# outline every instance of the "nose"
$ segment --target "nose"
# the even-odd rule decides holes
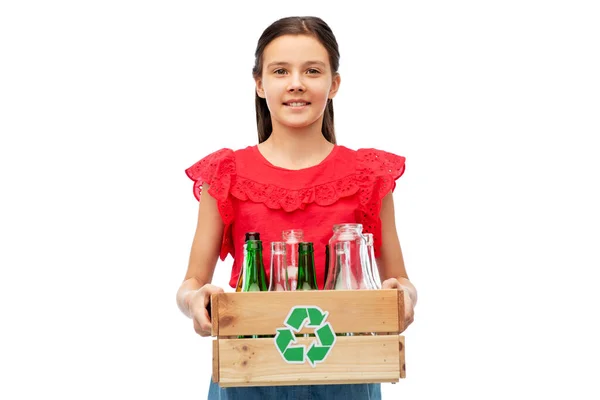
[[[288,92],[303,92],[305,91],[305,87],[301,78],[301,74],[295,73],[294,73],[290,75],[290,80],[288,86]]]

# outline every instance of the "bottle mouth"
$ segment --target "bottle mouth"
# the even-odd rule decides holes
[[[314,251],[314,247],[312,242],[300,242],[299,245],[299,251],[302,252],[312,252]]]
[[[358,229],[362,230],[363,226],[362,224],[358,223],[345,223],[341,224],[337,224],[333,225],[333,230],[334,232],[340,230],[348,230],[352,229],[356,230]]]
[[[250,240],[260,240],[260,233],[258,232],[246,232],[245,235],[245,240],[246,242]]]
[[[282,237],[284,241],[288,241],[292,239],[299,242],[303,240],[304,233],[303,230],[299,229],[290,229],[286,230],[282,230]]]

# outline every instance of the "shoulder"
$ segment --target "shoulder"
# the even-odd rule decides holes
[[[189,178],[195,180],[202,180],[210,184],[210,181],[214,178],[217,171],[221,168],[222,164],[234,163],[235,159],[234,151],[228,148],[223,148],[212,152],[202,158],[186,169],[185,171]]]
[[[376,175],[388,175],[396,179],[404,174],[406,157],[390,152],[373,148],[364,148],[357,151],[358,163],[364,168],[372,172]]]
[[[405,173],[405,157],[388,151],[374,148],[360,148],[353,151],[356,181],[360,189],[359,195],[361,204],[372,204],[372,202],[380,203],[382,198],[387,194],[394,191],[396,187],[396,181]]]
[[[253,156],[253,148],[257,146],[247,146],[247,147],[235,150],[228,148],[222,148],[214,151],[206,155],[202,158],[186,169],[186,174],[192,179],[204,176],[206,178],[220,172],[221,173],[234,173],[236,168],[236,163],[248,160]]]
[[[239,150],[233,150],[229,148],[223,148],[213,151],[194,163],[185,170],[186,175],[194,182],[194,194],[199,199],[201,192],[201,188],[204,183],[208,184],[211,188],[210,193],[221,197],[225,196],[231,182],[236,174],[237,168],[236,163],[238,158],[244,158],[250,147]]]
[[[397,179],[404,174],[406,157],[394,153],[379,149],[373,148],[361,148],[354,150],[343,146],[339,146],[340,152],[340,157],[354,163],[356,170],[358,174],[367,174],[372,177],[383,176],[390,176]]]

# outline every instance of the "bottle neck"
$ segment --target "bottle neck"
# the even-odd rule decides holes
[[[268,290],[264,269],[264,266],[261,246],[247,246],[246,253],[246,261],[244,265],[244,280],[243,291],[264,291]]]
[[[317,290],[316,277],[314,261],[314,251],[300,251],[299,254],[299,260],[297,280],[297,290]]]

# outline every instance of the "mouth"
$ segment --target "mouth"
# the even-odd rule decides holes
[[[305,107],[311,104],[310,102],[306,102],[292,101],[293,102],[289,102],[283,103],[283,105],[291,108],[298,109]]]

